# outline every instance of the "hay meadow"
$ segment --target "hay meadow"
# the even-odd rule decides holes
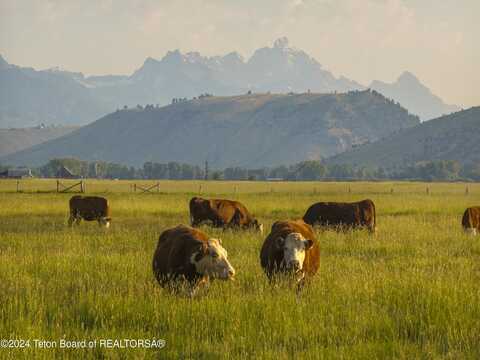
[[[113,220],[111,228],[106,231],[87,221],[70,229],[67,225],[69,194],[55,193],[55,180],[0,180],[0,339],[82,340],[105,339],[164,339],[164,349],[144,348],[42,349],[32,346],[21,349],[0,348],[0,359],[36,358],[111,359],[480,359],[480,240],[463,234],[460,223],[464,208],[480,203],[480,184],[448,183],[372,182],[238,182],[160,181],[158,192],[143,194],[133,192],[133,181],[86,180],[86,192],[109,198]],[[376,204],[378,233],[374,237],[365,231],[336,232],[316,230],[321,248],[321,268],[312,283],[299,297],[287,287],[270,287],[259,265],[259,252],[264,236],[253,232],[233,232],[201,227],[209,234],[221,238],[238,275],[235,282],[214,281],[194,298],[173,295],[159,288],[152,274],[151,261],[159,234],[166,228],[189,221],[188,200],[199,193],[203,196],[229,198],[241,201],[269,228],[275,220],[300,218],[308,206],[317,201],[355,201],[370,197]],[[136,181],[145,186],[156,182]]]

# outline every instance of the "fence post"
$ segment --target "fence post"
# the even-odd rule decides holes
[[[133,191],[136,192],[136,183],[134,183],[133,186]]]
[[[426,194],[429,195],[430,194],[430,190],[428,186],[426,188]]]
[[[59,191],[59,181],[57,178],[56,183],[56,188],[58,194]]]
[[[390,193],[393,194],[394,192],[394,190],[392,186]]]
[[[19,186],[20,182],[21,181],[17,180],[16,186],[16,190],[17,194],[19,191]]]
[[[159,188],[159,182],[157,182],[157,193],[158,193],[160,189]]]
[[[467,184],[465,191],[465,195],[469,195],[469,188]]]
[[[85,185],[83,180],[81,180],[80,183],[80,189],[81,193],[85,193]]]

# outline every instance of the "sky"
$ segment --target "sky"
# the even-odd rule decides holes
[[[287,36],[291,46],[303,50],[320,62],[325,69],[367,85],[373,80],[392,82],[405,70],[412,72],[428,87],[445,101],[465,107],[480,105],[480,91],[473,85],[480,85],[480,39],[480,0],[215,0],[0,0],[0,53],[9,63],[41,69],[58,66],[71,71],[79,71],[89,75],[110,74],[130,74],[142,65],[146,57],[161,58],[170,50],[197,51],[206,56],[221,55],[236,51],[248,59],[257,48],[271,46],[276,38]]]

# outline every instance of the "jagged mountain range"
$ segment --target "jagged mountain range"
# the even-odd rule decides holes
[[[116,111],[67,135],[2,158],[0,162],[6,164],[37,166],[45,163],[52,158],[71,157],[92,161],[101,160],[140,166],[147,161],[165,162],[174,161],[201,165],[206,159],[214,169],[231,166],[254,167],[289,164],[308,159],[321,159],[349,149],[353,145],[377,140],[399,130],[417,125],[419,119],[397,104],[374,91],[365,90],[334,94],[323,94],[309,93],[289,95],[273,94],[256,94],[228,97],[203,97],[199,99],[181,102],[158,108],[152,106]]]
[[[313,58],[301,50],[290,47],[285,37],[275,41],[272,47],[259,48],[247,61],[235,51],[224,56],[203,57],[199,52],[182,53],[178,50],[169,52],[160,60],[147,58],[142,66],[130,76],[116,75],[94,76],[86,77],[82,73],[65,71],[57,68],[40,71],[10,64],[0,56],[0,128],[36,126],[41,123],[50,124],[85,124],[126,105],[130,107],[139,104],[169,104],[173,98],[192,98],[204,93],[226,96],[243,94],[247,91],[281,93],[313,91],[324,93],[366,89],[364,85],[343,77],[336,77]],[[444,103],[425,89],[416,78],[405,82],[400,78],[401,91],[397,91],[397,86],[377,82],[371,83],[372,87],[399,102],[412,113],[421,115],[422,120],[449,111]],[[420,89],[423,95],[418,96],[415,89]],[[404,92],[404,86],[413,90]]]

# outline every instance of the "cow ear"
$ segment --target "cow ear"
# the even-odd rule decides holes
[[[278,237],[275,242],[277,248],[283,248],[285,241],[286,240],[282,237]]]
[[[304,239],[304,244],[306,245],[304,245],[306,250],[310,249],[313,245],[314,244],[313,240],[309,239],[305,240]]]

